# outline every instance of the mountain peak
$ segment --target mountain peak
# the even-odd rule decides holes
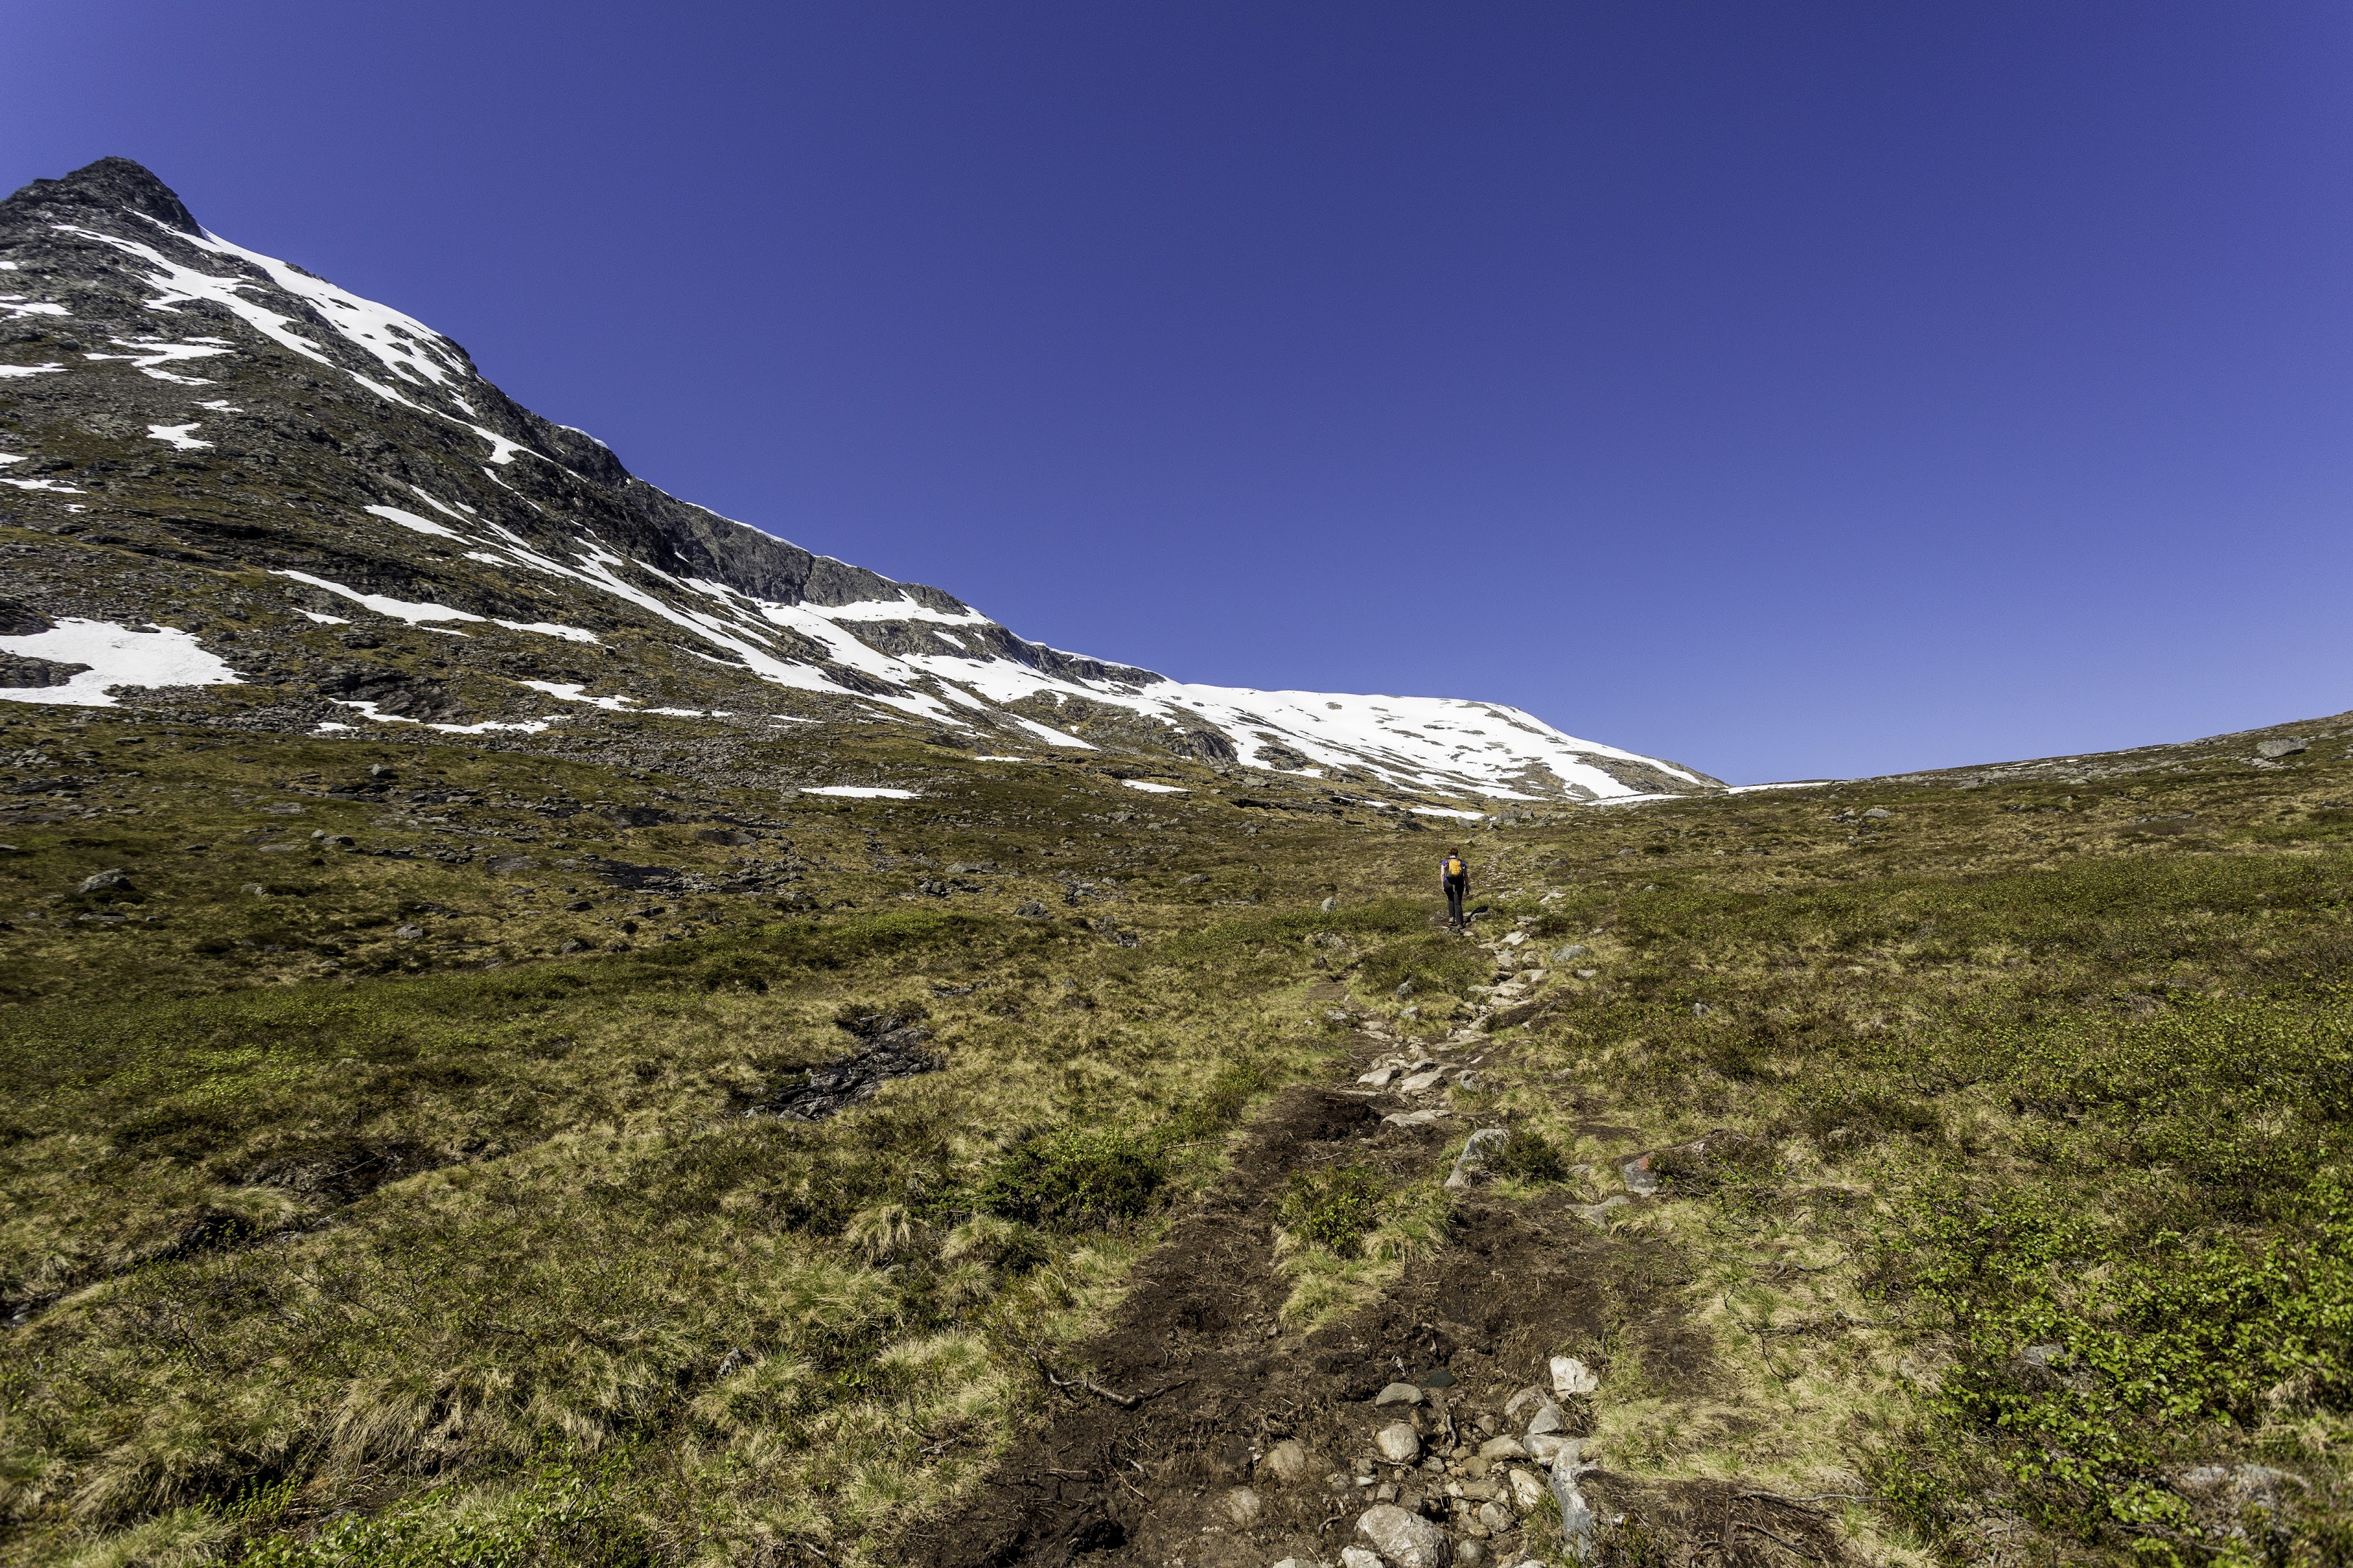
[[[199,235],[203,231],[178,195],[148,169],[132,159],[107,155],[58,179],[36,179],[11,195],[3,206],[65,206],[110,212],[126,209],[149,216],[185,235]]]

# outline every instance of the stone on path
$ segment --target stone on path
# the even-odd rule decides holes
[[[1342,1568],[1387,1568],[1377,1553],[1361,1547],[1348,1546],[1343,1548],[1340,1554]],[[1286,1560],[1297,1568],[1296,1560]],[[1278,1563],[1276,1568],[1283,1568],[1283,1564]]]
[[[1567,1468],[1554,1469],[1550,1481],[1550,1489],[1560,1508],[1564,1546],[1579,1560],[1591,1560],[1595,1547],[1595,1517]]]
[[[1393,1504],[1382,1504],[1371,1509],[1357,1521],[1356,1531],[1394,1568],[1444,1568],[1449,1560],[1448,1539],[1433,1522]]]
[[[1409,1465],[1418,1461],[1420,1452],[1420,1436],[1409,1423],[1398,1422],[1382,1428],[1375,1436],[1376,1447],[1385,1459],[1395,1465]]]
[[[1564,1397],[1578,1397],[1588,1396],[1599,1391],[1599,1377],[1580,1361],[1574,1357],[1556,1356],[1550,1359],[1549,1368],[1553,1389],[1556,1394]]]
[[[1308,1475],[1312,1468],[1312,1459],[1305,1447],[1295,1439],[1285,1439],[1273,1445],[1268,1451],[1262,1466],[1279,1480],[1287,1483],[1299,1481]]]
[[[1467,1188],[1471,1184],[1473,1172],[1489,1163],[1510,1142],[1510,1131],[1504,1128],[1489,1128],[1473,1131],[1444,1184],[1445,1189],[1455,1190]]]
[[[1629,1191],[1637,1196],[1648,1197],[1656,1194],[1661,1184],[1651,1167],[1652,1154],[1645,1153],[1623,1163],[1620,1169],[1621,1176]]]
[[[1237,1526],[1249,1527],[1257,1523],[1261,1512],[1262,1505],[1258,1493],[1250,1488],[1243,1487],[1230,1489],[1223,1500],[1223,1510],[1229,1519]]]
[[[1419,1405],[1424,1397],[1422,1389],[1414,1384],[1401,1382],[1391,1382],[1381,1390],[1374,1401],[1377,1406],[1398,1405]]]

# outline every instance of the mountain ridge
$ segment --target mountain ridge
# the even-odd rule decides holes
[[[1047,754],[1126,753],[1264,769],[1444,801],[1620,799],[1721,787],[1696,770],[1567,735],[1523,711],[1490,702],[1200,686],[1024,638],[944,589],[887,578],[676,498],[636,476],[604,442],[524,408],[483,377],[463,348],[421,321],[205,230],[174,193],[137,163],[109,157],[58,180],[35,181],[0,204],[0,304],[10,335],[0,366],[12,406],[0,473],[36,533],[130,551],[181,570],[164,600],[80,617],[112,630],[59,630],[76,595],[52,594],[20,607],[42,625],[0,643],[11,658],[89,668],[7,689],[20,700],[101,702],[133,615],[204,641],[203,629],[155,617],[224,574],[266,574],[303,624],[244,618],[238,639],[267,645],[254,673],[281,689],[282,721],[345,726],[417,721],[462,732],[542,731],[586,710],[735,721],[756,706],[769,721],[920,722],[950,744]],[[437,636],[496,644],[460,662],[431,646]],[[243,679],[214,645],[203,670],[216,688]],[[84,589],[109,563],[83,562],[70,571]]]

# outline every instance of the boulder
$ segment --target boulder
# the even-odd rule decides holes
[[[1394,1504],[1382,1504],[1368,1510],[1357,1521],[1356,1532],[1394,1568],[1444,1568],[1450,1560],[1449,1541],[1434,1523]]]
[[[2282,737],[2260,742],[2256,748],[2257,755],[2264,759],[2274,759],[2301,753],[2307,750],[2307,742],[2299,737]]]
[[[1530,1435],[1526,1446],[1530,1458],[1549,1468],[1564,1463],[1573,1467],[1581,1462],[1581,1439],[1558,1432]]]
[[[1525,1429],[1528,1440],[1532,1444],[1539,1437],[1564,1432],[1567,1424],[1558,1405],[1547,1401],[1536,1408],[1530,1417]]]
[[[102,896],[130,893],[135,889],[126,870],[120,868],[110,868],[94,873],[82,880],[76,889],[78,894],[88,896]]]
[[[1409,1465],[1418,1461],[1420,1454],[1420,1436],[1410,1424],[1398,1422],[1383,1427],[1375,1436],[1376,1447],[1384,1458],[1395,1465]]]

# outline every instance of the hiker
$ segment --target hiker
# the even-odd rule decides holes
[[[1458,851],[1450,848],[1441,864],[1441,884],[1448,901],[1450,928],[1458,931],[1464,928],[1464,901],[1468,886],[1467,866]]]

